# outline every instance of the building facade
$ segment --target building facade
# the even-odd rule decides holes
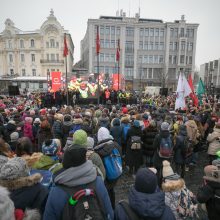
[[[70,73],[72,72],[74,45],[71,36],[68,31],[63,28],[54,15],[53,9],[51,10],[49,16],[45,22],[41,25],[40,29],[33,31],[23,31],[15,27],[13,22],[8,18],[5,22],[5,29],[0,34],[0,81],[2,86],[0,91],[3,92],[7,88],[8,84],[18,85],[21,90],[26,89],[29,91],[43,91],[47,90],[47,81],[52,71],[61,71],[65,76],[66,69],[65,60],[63,56],[64,39],[64,35],[66,32],[66,36],[69,53],[67,57],[67,72]]]
[[[200,70],[199,75],[200,77],[203,81],[206,88],[206,91],[210,94],[216,93],[220,94],[220,59],[217,59],[219,60],[210,61],[207,63],[205,63],[200,66]]]
[[[138,90],[147,86],[167,86],[171,89],[175,90],[176,88],[178,75],[180,71],[187,73],[194,71],[195,63],[196,45],[198,24],[187,23],[183,15],[180,20],[172,22],[164,22],[161,20],[140,18],[138,13],[134,18],[126,17],[125,13],[121,12],[121,15],[116,17],[102,16],[98,19],[89,19],[85,36],[81,43],[81,66],[88,69],[90,72],[97,73],[96,39],[97,33],[97,26],[99,27],[100,41],[99,72],[111,75],[118,72],[116,57],[117,42],[120,40],[120,56],[119,73],[124,75],[126,82],[126,89],[133,89]]]

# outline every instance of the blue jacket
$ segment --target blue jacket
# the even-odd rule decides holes
[[[53,186],[55,187],[52,187],[50,192],[48,198],[43,218],[43,220],[58,220],[62,219],[62,212],[66,203],[69,198],[68,194],[62,189],[57,186]],[[98,197],[99,197],[103,204],[103,206],[106,212],[106,220],[113,220],[114,216],[113,210],[111,204],[108,194],[108,193],[102,180],[101,177],[98,176],[96,180],[96,192]]]
[[[156,192],[152,194],[143,193],[136,191],[134,187],[132,187],[129,193],[129,198],[128,196],[130,206],[136,214],[145,220],[151,220],[155,219],[160,220],[175,220],[175,217],[169,207],[165,205],[165,194],[162,192]],[[119,203],[116,207],[115,212],[115,220],[131,220],[124,210],[120,204]]]

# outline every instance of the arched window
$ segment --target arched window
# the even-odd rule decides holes
[[[35,47],[35,43],[34,39],[31,39],[31,47]]]

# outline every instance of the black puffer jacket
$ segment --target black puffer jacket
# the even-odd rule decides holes
[[[154,144],[153,146],[154,140],[155,138],[158,133],[157,129],[155,128],[147,128],[143,130],[143,137],[142,135],[143,147],[142,145],[143,154],[147,156],[153,156],[155,151]]]

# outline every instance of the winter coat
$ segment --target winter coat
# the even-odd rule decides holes
[[[176,143],[174,149],[174,159],[175,163],[180,164],[184,164],[185,162],[185,156],[183,152],[185,152],[185,147],[186,149],[185,142],[185,141],[187,137],[187,131],[185,130],[179,130],[179,134],[177,135],[175,143]]]
[[[116,118],[114,118],[112,123],[113,125],[113,127],[111,127],[110,132],[110,133],[113,137],[115,141],[119,144],[120,147],[122,142],[122,140],[121,142],[122,136],[122,134],[123,130],[121,125],[120,124],[120,119]]]
[[[31,155],[26,155],[28,154],[22,155],[22,157],[26,162],[29,168],[32,168],[34,164],[38,161],[39,161],[43,154],[39,152],[37,153],[38,152],[34,153]]]
[[[218,182],[210,181],[206,181],[206,183],[203,187],[199,188],[198,195],[197,193],[197,198],[198,202],[202,203],[206,203],[206,207],[208,214],[208,216],[209,220],[215,220],[219,219],[220,213],[220,183]]]
[[[143,134],[142,138],[143,146],[142,145],[143,154],[147,156],[153,156],[155,151],[153,143],[155,138],[158,133],[157,129],[155,128],[156,129],[151,128],[147,128],[143,130]]]
[[[170,135],[169,131],[160,131],[159,135],[158,133],[154,140],[154,145],[153,143],[155,151],[154,158],[154,166],[159,169],[162,167],[162,163],[164,159],[165,158],[162,158],[160,157],[158,151],[159,153],[161,139],[163,138],[167,138],[172,136]],[[167,157],[166,160],[168,160]]]
[[[128,131],[130,128],[131,127],[130,124],[122,123],[121,122],[122,130],[122,144],[126,144],[127,139],[127,135]]]
[[[139,167],[141,166],[143,161],[142,154],[142,149],[138,150],[131,150],[131,137],[134,136],[139,136],[142,140],[142,132],[141,127],[131,127],[128,131],[127,135],[127,139],[126,144],[127,142],[126,151],[126,164],[131,167]]]
[[[89,180],[95,181],[96,185],[96,193],[102,203],[103,206],[105,211],[106,218],[106,220],[108,215],[109,219],[113,219],[113,212],[110,200],[107,191],[101,178],[102,177],[97,177],[96,175],[93,177],[90,172],[90,170],[86,170],[84,169],[85,165],[90,169],[94,169],[93,168],[92,162],[87,161],[87,162],[77,167],[72,167],[66,170],[64,170],[56,176],[54,180],[55,182],[55,186],[51,188],[45,209],[44,215],[43,218],[45,220],[60,220],[62,217],[62,212],[66,203],[69,199],[69,195],[58,185],[62,183],[62,185],[69,187],[74,187],[87,184]],[[71,170],[75,170],[74,172]]]
[[[187,130],[187,135],[190,140],[195,144],[199,143],[198,142],[197,138],[199,135],[198,127],[197,126],[194,120],[189,120],[185,123]]]
[[[16,209],[22,209],[23,211],[27,208],[32,209],[37,209],[43,214],[48,194],[48,189],[40,184],[39,182],[40,182],[42,177],[39,173],[30,176],[24,177],[23,177],[13,180],[0,180],[0,185],[6,187],[10,192],[10,197],[13,202]]]
[[[53,139],[53,137],[50,129],[46,128],[47,129],[41,128],[40,129],[38,133],[38,150],[41,151],[42,146],[45,140],[52,139]]]
[[[216,155],[216,152],[220,150],[220,129],[216,128],[214,128],[214,131],[210,134],[208,135],[207,140],[209,142],[208,153],[210,155]]]
[[[53,135],[54,140],[55,139],[59,139],[62,140],[63,136],[63,132],[62,125],[61,121],[57,120],[54,122],[52,129]]]
[[[141,219],[150,220],[156,219],[159,220],[175,220],[175,218],[171,210],[165,203],[165,196],[163,192],[156,192],[152,194],[143,193],[136,191],[134,187],[132,187],[129,193],[128,197],[129,201],[129,205],[137,215],[141,217]],[[119,203],[116,207],[115,212],[115,220],[131,220],[133,219],[129,218],[122,206]]]
[[[178,179],[180,180],[169,181],[169,180],[163,183],[162,184],[162,189],[165,193],[165,201],[166,205],[170,207],[172,211],[175,216],[176,220],[181,220],[184,218],[179,217],[178,212],[177,214],[178,201],[181,191],[181,189],[183,189],[185,185],[185,183],[183,179]]]
[[[24,135],[23,133],[24,137],[28,137],[32,142],[34,139],[32,125],[30,123],[26,122],[24,125]]]
[[[52,158],[52,157],[45,155],[41,155],[41,156],[38,161],[35,162],[32,167],[33,168],[35,169],[48,170],[55,164],[59,162],[57,159],[57,161]]]
[[[35,125],[34,123],[32,128],[33,132],[33,135],[35,139],[39,138],[37,137],[39,129],[40,129],[40,124],[39,123],[35,123]]]
[[[73,125],[72,121],[64,121],[62,125],[63,132],[62,130],[63,134],[63,142],[62,146],[64,146],[66,143],[66,141],[69,135],[70,130],[72,129]]]
[[[16,131],[17,126],[13,124],[9,123],[5,126],[5,133],[4,140],[7,142],[11,141],[10,140],[10,134]]]

